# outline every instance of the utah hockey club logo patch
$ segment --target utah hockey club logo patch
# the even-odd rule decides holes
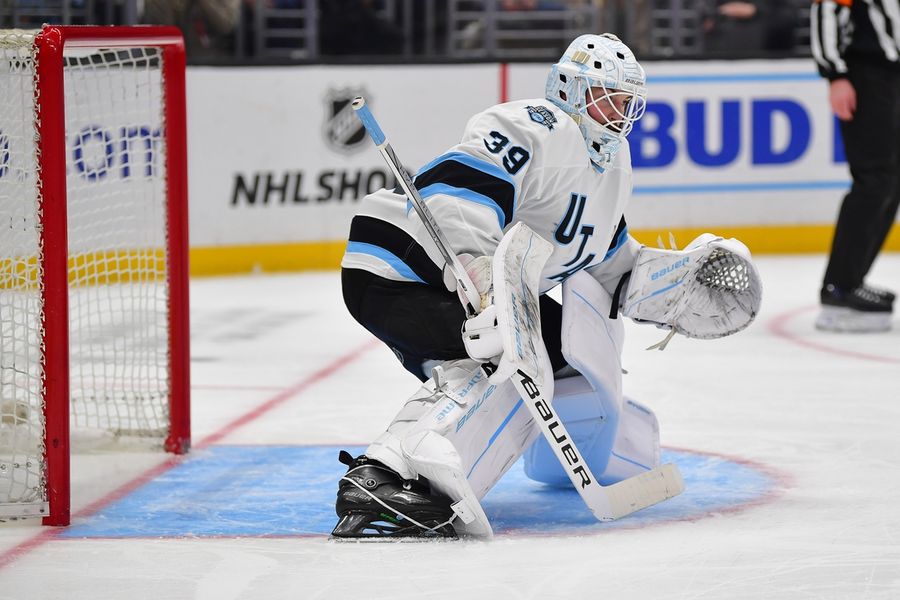
[[[369,96],[361,89],[344,88],[337,90],[330,90],[325,98],[326,110],[326,117],[324,125],[324,132],[325,140],[331,148],[343,153],[352,153],[363,148],[368,138],[364,127],[356,116],[351,106],[352,100],[357,96],[365,96],[369,102]]]
[[[527,106],[525,107],[529,113],[531,120],[541,125],[546,126],[549,130],[553,130],[553,125],[557,123],[557,120],[550,110],[544,106],[538,105],[540,106]]]

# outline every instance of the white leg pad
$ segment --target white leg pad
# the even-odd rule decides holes
[[[471,360],[472,371],[460,370],[450,373],[440,389],[444,395],[403,434],[404,439],[422,431],[434,431],[451,443],[459,457],[461,468],[477,498],[482,498],[494,485],[540,433],[511,382],[505,381],[499,384],[490,384],[487,375]]]
[[[420,475],[428,479],[433,487],[453,500],[452,508],[460,519],[453,524],[457,534],[488,538],[492,537],[493,533],[489,521],[463,471],[462,461],[454,446],[448,439],[433,431],[426,430],[416,432],[406,437],[402,442],[403,454],[409,466]]]
[[[421,475],[456,502],[455,509],[461,519],[453,524],[461,534],[490,537],[491,529],[479,501],[516,461],[540,433],[510,380],[494,385],[475,361],[463,360],[446,363],[406,404],[385,432],[367,448],[365,455],[382,462],[408,479]]]
[[[651,409],[629,398],[625,398],[613,447],[605,471],[598,477],[604,485],[614,483],[660,466],[659,424],[655,414]]]
[[[557,381],[553,404],[591,470],[602,485],[609,485],[659,466],[659,427],[655,414],[648,408],[626,397],[618,414],[606,411],[609,401],[602,389],[594,390],[583,376]],[[566,487],[572,484],[543,438],[538,438],[525,453],[525,474],[534,480],[556,486]]]
[[[609,320],[611,297],[601,285],[588,274],[581,272],[566,281],[563,288],[563,308],[562,349],[569,363],[582,375],[556,381],[553,404],[595,476],[602,485],[609,485],[659,466],[659,427],[655,414],[648,408],[622,396],[621,353],[624,337],[621,319]],[[539,438],[525,454],[525,471],[530,478],[553,485],[568,486],[570,482],[546,442]]]
[[[414,479],[416,474],[406,463],[400,446],[402,438],[427,414],[440,403],[439,413],[449,413],[449,403],[464,406],[468,403],[464,393],[457,393],[455,397],[448,396],[448,382],[453,382],[457,387],[460,380],[467,380],[478,367],[475,361],[465,359],[443,362],[432,369],[432,378],[423,383],[420,389],[407,401],[388,427],[389,428],[366,448],[365,455],[381,462],[396,471],[405,479]]]

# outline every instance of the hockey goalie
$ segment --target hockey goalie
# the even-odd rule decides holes
[[[621,357],[624,331],[621,316],[658,326],[674,334],[711,340],[745,329],[758,313],[762,285],[747,248],[737,240],[703,234],[681,250],[645,248],[629,235],[624,217],[632,188],[628,132],[643,113],[646,100],[645,73],[628,47],[612,34],[579,36],[549,72],[544,98],[515,101],[487,109],[471,118],[460,142],[419,170],[412,188],[383,189],[365,197],[353,221],[341,271],[344,300],[352,317],[391,348],[406,369],[423,382],[380,436],[357,458],[343,451],[339,458],[349,467],[338,486],[334,538],[451,538],[463,535],[490,537],[493,529],[479,501],[522,455],[528,477],[552,485],[573,485],[598,520],[615,519],[680,493],[684,486],[674,465],[660,465],[658,422],[651,408],[623,397]],[[561,304],[546,294],[561,284]],[[385,146],[379,129],[376,143]]]

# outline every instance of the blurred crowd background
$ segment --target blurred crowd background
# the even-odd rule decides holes
[[[0,0],[0,28],[35,28],[43,24],[177,24],[184,31],[190,64],[253,64],[354,62],[555,61],[574,36],[587,32],[616,31],[641,59],[684,58],[776,58],[809,55],[809,0],[264,0]]]

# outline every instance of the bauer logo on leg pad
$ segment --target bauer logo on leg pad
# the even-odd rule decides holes
[[[456,432],[459,432],[468,421],[479,409],[482,405],[485,399],[492,395],[497,386],[494,385],[490,385],[483,395],[467,412],[459,421],[456,427]]]

